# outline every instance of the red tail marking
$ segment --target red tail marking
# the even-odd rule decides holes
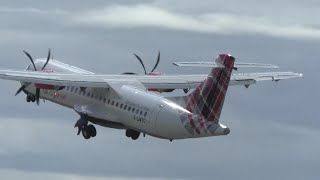
[[[198,119],[201,129],[204,125],[202,123],[204,119],[213,122],[217,123],[220,117],[221,112],[228,87],[235,59],[232,56],[224,54],[220,54],[216,60],[216,63],[220,64],[224,66],[224,68],[213,68],[205,81],[197,88],[195,90],[189,97],[189,102],[187,108],[190,112],[198,114],[202,118]],[[190,120],[193,121],[195,120]]]

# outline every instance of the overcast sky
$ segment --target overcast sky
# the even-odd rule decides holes
[[[19,87],[19,82],[2,81],[0,101],[0,179],[73,179],[77,180],[124,179],[264,179],[318,179],[320,163],[320,125],[319,96],[320,88],[318,75],[320,39],[320,2],[315,0],[301,1],[296,0],[268,1],[244,0],[240,1],[230,0],[168,0],[106,1],[102,0],[90,1],[83,0],[53,1],[27,0],[22,1],[2,0],[0,4],[0,68],[20,69],[25,68],[30,62],[21,50],[26,50],[36,57],[46,57],[48,48],[51,48],[54,58],[97,73],[114,74],[131,71],[142,73],[142,68],[131,53],[138,53],[143,58],[148,70],[152,68],[156,60],[157,51],[161,50],[161,63],[158,70],[167,74],[207,73],[209,69],[180,69],[170,64],[175,61],[213,61],[218,53],[230,53],[240,62],[274,63],[280,66],[280,71],[293,71],[305,74],[305,79],[259,83],[247,89],[243,87],[230,87],[220,121],[232,129],[229,136],[183,140],[171,142],[150,137],[142,138],[135,141],[125,137],[124,131],[98,127],[98,136],[88,141],[77,135],[73,127],[79,116],[72,111],[49,102],[43,103],[38,107],[34,104],[26,102],[24,93],[14,98],[14,94]],[[243,68],[241,72],[249,71]]]

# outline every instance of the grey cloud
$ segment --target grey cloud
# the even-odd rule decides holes
[[[4,6],[0,7],[0,12],[5,13],[25,13],[46,14],[53,17],[45,17],[46,21],[41,21],[41,16],[36,17],[40,24],[35,29],[40,28],[44,28],[42,24],[48,23],[48,19],[60,30],[59,26],[64,25],[60,28],[64,28],[69,24],[84,24],[110,28],[114,27],[121,28],[148,27],[164,28],[174,30],[208,33],[223,34],[242,34],[253,35],[258,34],[293,39],[299,39],[314,40],[320,38],[320,30],[316,27],[320,25],[313,21],[307,23],[306,18],[293,18],[296,14],[297,10],[289,10],[285,12],[281,11],[284,8],[276,9],[286,4],[280,4],[276,7],[272,5],[273,15],[269,16],[265,16],[262,12],[270,12],[270,3],[261,5],[262,4],[250,3],[250,6],[239,6],[239,4],[226,3],[206,1],[203,2],[209,9],[205,12],[203,5],[199,4],[177,2],[170,6],[164,1],[155,1],[151,2],[131,5],[129,4],[117,4],[111,3],[102,8],[99,6],[75,11],[74,9],[65,10],[60,7],[54,6],[50,9],[29,7],[24,8],[18,7],[13,8]],[[186,10],[188,6],[191,11],[184,12],[178,11],[181,4]],[[192,13],[192,9],[202,9],[202,12]],[[252,12],[260,12],[260,14],[255,14],[245,13],[249,11]],[[211,9],[209,7],[217,7],[217,10]],[[244,13],[234,12],[237,10],[239,11]],[[309,11],[315,13],[318,11]],[[297,6],[300,5],[296,1]],[[237,9],[232,7],[239,7]]]
[[[2,153],[0,167],[7,169],[17,169],[23,171],[37,173],[45,172],[82,175],[89,176],[101,176],[150,177],[163,177],[185,179],[192,179],[196,178],[209,179],[213,177],[221,179],[248,178],[270,179],[268,176],[260,177],[268,171],[272,171],[274,175],[280,178],[298,179],[302,177],[313,179],[318,175],[316,170],[317,166],[319,146],[313,143],[320,137],[319,132],[311,129],[258,120],[240,120],[234,117],[234,113],[224,114],[223,118],[230,120],[224,122],[233,130],[229,136],[212,138],[177,141],[170,143],[169,141],[159,140],[149,137],[134,143],[123,136],[123,132],[99,128],[99,135],[95,140],[86,141],[71,135],[70,130],[65,123],[56,123],[54,119],[40,120],[23,120],[28,122],[29,128],[24,130],[21,134],[12,134],[12,140],[17,143],[7,144],[3,137],[1,141],[8,145],[0,149],[3,151],[10,150],[10,154]],[[2,122],[1,127],[10,127],[11,131],[21,131],[20,119],[9,119]],[[7,133],[7,131],[1,131],[1,137]],[[88,163],[93,166],[82,166]],[[43,136],[47,133],[51,136]],[[305,169],[301,173],[299,169]]]
[[[104,180],[108,179],[115,180],[137,180],[146,179],[142,177],[137,178],[133,178],[117,176],[105,176],[101,177],[97,176],[81,176],[74,174],[59,173],[41,172],[29,172],[16,170],[8,169],[2,169],[4,170],[0,170],[0,178],[3,179],[17,180],[22,179],[21,176],[24,179],[41,180],[45,178],[45,179],[50,180],[54,180],[58,179],[63,180],[70,180],[68,179],[77,180]],[[161,178],[147,178],[153,180],[159,180],[163,178]]]
[[[141,4],[139,5],[129,6],[117,5],[109,6],[101,10],[92,10],[87,13],[81,13],[74,18],[76,22],[104,27],[120,27],[124,28],[143,27],[154,27],[185,31],[192,31],[206,33],[229,34],[260,34],[295,39],[304,39],[311,40],[320,38],[320,30],[315,28],[299,23],[301,22],[278,22],[278,18],[274,17],[270,19],[263,16],[251,16],[240,14],[231,14],[227,12],[201,13],[190,15],[186,13],[179,13],[171,11],[149,4]]]
[[[51,11],[45,10],[34,8],[16,8],[4,7],[0,7],[0,13],[27,13],[44,14],[51,14],[55,15],[68,14],[68,12],[66,11],[56,9],[56,10]]]

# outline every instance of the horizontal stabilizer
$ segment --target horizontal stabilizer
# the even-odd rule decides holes
[[[180,67],[204,67],[211,68],[215,67],[220,68],[224,68],[220,66],[220,65],[213,62],[174,62],[173,64]],[[237,68],[279,68],[278,66],[271,64],[253,63],[243,63],[239,62],[241,63],[235,63],[234,67],[235,66]]]

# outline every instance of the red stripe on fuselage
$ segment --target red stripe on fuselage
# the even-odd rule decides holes
[[[42,84],[35,84],[36,89],[37,88],[50,90],[54,90],[55,88],[55,86],[54,85]]]

